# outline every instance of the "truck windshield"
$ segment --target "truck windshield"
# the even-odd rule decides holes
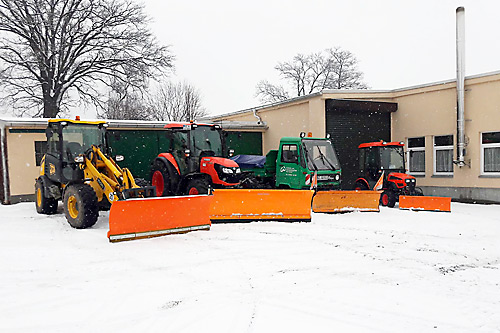
[[[77,156],[83,153],[93,145],[101,146],[101,149],[104,145],[104,130],[95,125],[82,125],[80,124],[76,125],[71,123],[62,128],[63,146],[63,159],[73,160]]]
[[[333,147],[329,140],[302,140],[306,151],[308,168],[310,170],[336,170],[340,169],[340,165],[337,156]]]
[[[380,151],[381,169],[405,169],[404,164],[403,146],[393,146],[391,147],[381,147]]]
[[[222,144],[220,134],[218,130],[211,126],[198,126],[191,131],[191,139],[193,150],[193,155],[196,156],[204,155],[209,156],[222,156]]]

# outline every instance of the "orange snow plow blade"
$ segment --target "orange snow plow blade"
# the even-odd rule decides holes
[[[451,198],[447,197],[418,196],[399,196],[399,208],[402,209],[416,210],[435,211],[451,212]]]
[[[131,199],[113,202],[109,215],[109,228],[108,237],[111,242],[121,241],[142,238],[147,238],[165,235],[175,233],[183,233],[196,230],[210,229],[211,223],[209,217],[209,210],[213,199],[213,195],[198,195],[194,196],[169,197],[138,199]]]
[[[273,220],[298,221],[311,221],[311,201],[314,191],[308,190],[280,190],[274,189],[270,190],[262,189],[216,189],[214,192],[214,198],[210,213],[210,218],[213,222],[234,221]]]
[[[379,212],[379,203],[381,192],[379,191],[369,191],[371,190],[361,191],[318,191],[313,198],[313,204],[312,206],[313,212],[328,213],[358,211]]]

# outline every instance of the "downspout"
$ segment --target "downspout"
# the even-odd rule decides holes
[[[259,125],[264,123],[263,122],[261,116],[257,114],[257,110],[255,108],[253,111],[254,118],[255,116],[258,120],[257,124]]]
[[[465,166],[465,130],[464,115],[465,69],[465,11],[464,7],[458,7],[456,10],[456,55],[457,77],[456,88],[457,86],[457,160],[454,162],[460,167]]]
[[[3,194],[3,204],[10,204],[10,196],[8,182],[7,158],[7,154],[5,122],[0,120],[0,150],[1,154],[0,158],[2,166],[2,173],[1,178],[2,176]]]

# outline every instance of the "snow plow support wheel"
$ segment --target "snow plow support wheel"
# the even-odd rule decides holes
[[[98,218],[99,208],[97,197],[93,189],[89,185],[83,184],[76,184],[74,185],[70,185],[66,188],[64,196],[64,210],[67,221],[74,228],[79,229],[83,229],[91,227],[96,223]]]
[[[208,194],[209,192],[209,182],[204,179],[196,178],[188,181],[186,188],[185,194],[189,195]]]
[[[37,213],[51,215],[57,213],[58,202],[55,198],[48,198],[44,195],[46,190],[42,179],[38,178],[35,185],[35,201]]]
[[[385,190],[381,195],[380,203],[384,206],[386,206],[392,208],[395,206],[396,200],[394,192],[389,190]]]

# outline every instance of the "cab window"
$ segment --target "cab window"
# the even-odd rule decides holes
[[[282,152],[281,161],[285,163],[293,163],[298,164],[298,156],[297,145],[293,145],[285,144],[282,147]]]

